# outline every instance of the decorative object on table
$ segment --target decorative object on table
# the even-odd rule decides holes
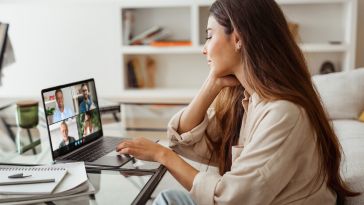
[[[330,61],[325,61],[321,66],[320,70],[320,74],[326,74],[335,72],[335,68],[334,64]]]
[[[299,34],[299,24],[297,23],[292,22],[288,22],[288,26],[291,33],[293,37],[297,43],[301,42],[301,38]]]
[[[0,22],[0,84],[1,86],[2,69],[7,66],[15,62],[15,59],[13,49],[10,40],[8,36],[9,24],[3,23]]]
[[[16,103],[17,105],[17,117],[18,125],[23,128],[31,128],[37,126],[39,121],[38,114],[38,101],[30,100],[26,100],[28,101],[20,101]]]

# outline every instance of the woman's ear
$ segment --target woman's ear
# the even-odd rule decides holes
[[[242,45],[241,39],[239,35],[235,30],[232,34],[233,45],[234,45],[236,51],[237,49],[237,51],[241,49]]]

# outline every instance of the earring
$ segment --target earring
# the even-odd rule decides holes
[[[238,43],[235,48],[235,50],[236,52],[240,50],[241,49],[241,45],[242,44]]]

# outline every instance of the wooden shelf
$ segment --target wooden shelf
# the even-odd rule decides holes
[[[183,54],[198,53],[202,53],[202,47],[186,46],[165,47],[161,47],[143,46],[123,46],[121,49],[121,53],[124,54]]]
[[[345,44],[334,44],[316,43],[309,43],[305,44],[300,44],[300,47],[303,52],[345,52],[349,50],[349,46]]]
[[[145,102],[154,103],[167,103],[174,104],[185,103],[185,104],[189,103],[199,90],[197,89],[172,89],[156,88],[154,89],[127,89],[123,91],[121,95],[119,95],[111,99],[119,102],[134,103],[141,103]]]

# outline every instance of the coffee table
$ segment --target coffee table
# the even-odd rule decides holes
[[[135,204],[143,204],[150,203],[150,197],[156,187],[166,171],[165,167],[152,163],[137,160],[128,162],[124,167],[133,167],[138,164],[142,171],[126,171],[122,169],[110,170],[87,169],[88,176],[90,181],[95,188],[96,194],[92,196],[69,198],[71,199],[47,202],[47,204]],[[121,103],[100,100],[100,107],[102,123],[105,136],[126,137],[132,137],[141,136],[149,138],[153,140],[157,139],[166,142],[166,125],[171,115],[185,105],[165,105]],[[31,165],[52,163],[48,134],[44,114],[43,108],[39,108],[39,123],[35,128],[26,129],[19,127],[16,118],[16,102],[12,102],[0,107],[0,164],[22,164]]]

